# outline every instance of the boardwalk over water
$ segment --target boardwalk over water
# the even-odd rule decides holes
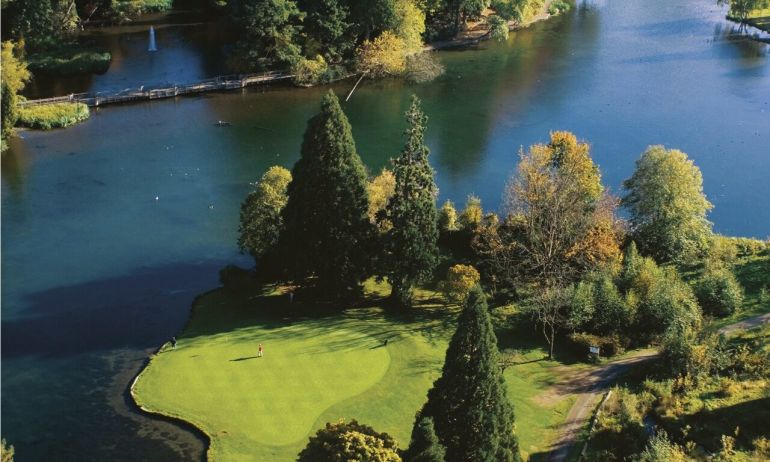
[[[207,92],[233,90],[261,84],[266,84],[291,79],[293,75],[280,72],[269,72],[260,74],[234,75],[221,76],[193,83],[158,87],[143,87],[110,92],[82,93],[58,97],[24,101],[20,102],[20,106],[27,106],[71,102],[83,103],[91,107],[98,107],[110,104],[116,104],[137,101],[171,98],[178,96],[198,94]]]

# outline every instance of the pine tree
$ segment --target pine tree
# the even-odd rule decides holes
[[[485,297],[480,288],[476,287],[470,294],[464,310],[458,321],[458,326],[448,348],[442,374],[428,394],[428,400],[418,416],[418,422],[426,416],[434,419],[436,433],[441,443],[446,447],[446,462],[519,462],[520,458],[517,438],[514,433],[514,414],[512,406],[507,397],[506,386],[500,368],[496,339],[487,308]]]
[[[310,120],[304,136],[300,158],[293,167],[292,180],[288,187],[288,201],[283,211],[284,231],[281,236],[280,249],[289,277],[299,282],[308,277],[315,276],[315,283],[322,297],[331,300],[339,300],[360,291],[360,283],[369,275],[368,249],[371,242],[372,228],[368,218],[368,206],[367,179],[365,169],[355,147],[350,125],[334,93],[330,90],[322,99],[321,112]]]
[[[411,442],[409,448],[404,457],[405,462],[445,462],[445,449],[441,444],[436,436],[434,422],[432,418],[428,417],[424,417],[418,421],[413,430]]]
[[[437,189],[434,179],[434,172],[428,161],[429,149],[423,144],[427,118],[422,111],[419,99],[413,95],[411,106],[406,115],[408,127],[405,133],[407,140],[400,156],[393,160],[393,173],[395,177],[395,192],[388,203],[387,214],[392,227],[386,240],[387,275],[392,287],[391,296],[394,302],[402,306],[411,306],[413,286],[431,275],[437,262],[438,254],[438,236],[436,203]]]

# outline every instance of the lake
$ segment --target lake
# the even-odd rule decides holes
[[[276,87],[97,109],[86,123],[64,130],[22,133],[2,159],[2,403],[3,437],[16,446],[19,461],[164,461],[200,459],[203,445],[191,432],[136,414],[125,395],[126,388],[148,354],[184,326],[194,296],[218,286],[218,270],[227,264],[251,264],[236,248],[239,206],[254,181],[271,165],[291,166],[297,158],[307,119],[317,111],[321,95],[330,88],[343,98],[355,82],[345,81],[330,87],[306,89]],[[709,217],[720,233],[766,238],[770,232],[770,58],[767,44],[731,38],[732,25],[723,20],[725,11],[708,0],[583,1],[570,13],[513,34],[506,44],[485,43],[477,49],[439,52],[447,72],[434,82],[418,85],[392,80],[363,83],[343,107],[349,117],[360,154],[374,174],[398,153],[410,94],[418,94],[429,117],[427,138],[442,200],[451,199],[460,207],[469,193],[479,195],[487,209],[498,209],[506,179],[515,168],[519,149],[548,139],[549,130],[569,130],[589,141],[605,182],[616,193],[646,146],[659,143],[686,151],[703,171],[705,191],[716,207]],[[215,75],[222,69],[206,39],[210,25],[182,24],[156,28],[160,52],[146,54],[146,28],[105,33],[116,60],[107,74],[79,81],[38,82],[37,95],[104,90],[172,80],[178,82]],[[231,127],[216,127],[218,120],[230,121]]]

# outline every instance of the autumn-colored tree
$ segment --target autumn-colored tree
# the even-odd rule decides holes
[[[372,77],[377,77],[389,75],[401,75],[406,69],[406,44],[403,39],[392,32],[385,31],[373,40],[366,40],[359,48],[357,53],[358,61],[358,70]]]
[[[459,219],[459,228],[465,231],[473,232],[480,226],[483,218],[483,209],[481,199],[474,195],[469,195],[464,208],[460,214]]]
[[[8,444],[4,438],[0,442],[0,458],[1,462],[14,462],[14,458],[15,452],[14,447]]]
[[[317,431],[315,435],[310,438],[308,444],[298,455],[297,462],[334,462],[347,461],[370,462],[401,462],[396,441],[386,433],[379,433],[371,427],[358,423],[355,419],[347,423],[340,421],[336,423],[327,423],[325,427]]]
[[[395,0],[396,23],[393,32],[404,41],[405,53],[412,53],[420,51],[423,45],[422,35],[425,31],[425,13],[417,5],[413,0]]]
[[[452,201],[447,200],[438,211],[438,224],[440,232],[448,232],[457,230],[457,212]]]
[[[8,41],[2,43],[1,61],[2,65],[0,68],[1,79],[0,98],[2,100],[1,139],[2,148],[4,149],[6,145],[6,140],[11,134],[18,118],[17,99],[17,95],[24,87],[30,77],[30,73],[27,68],[26,63],[21,57],[23,50],[23,45],[18,44]]]
[[[238,245],[241,251],[249,253],[258,263],[260,258],[274,247],[279,238],[283,223],[281,212],[287,201],[287,188],[291,180],[291,173],[285,168],[278,166],[272,166],[255,185],[253,191],[248,194],[241,207]]]
[[[470,292],[480,281],[480,274],[473,266],[469,265],[458,264],[450,267],[447,273],[446,279],[440,283],[440,289],[448,300],[455,303],[464,303]]]
[[[396,179],[392,171],[388,170],[387,168],[383,168],[380,174],[370,180],[368,184],[369,200],[369,204],[368,215],[371,223],[377,226],[380,232],[387,232],[392,226],[392,224],[386,215],[386,208],[391,198],[395,193]]]

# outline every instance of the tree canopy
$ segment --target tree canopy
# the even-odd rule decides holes
[[[332,462],[347,461],[370,462],[401,462],[396,441],[386,433],[379,433],[371,427],[358,423],[355,419],[347,423],[340,421],[336,423],[328,423],[313,436],[309,440],[308,444],[299,454],[296,462]]]
[[[636,162],[636,168],[632,176],[624,182],[625,195],[620,203],[629,211],[632,236],[642,253],[653,257],[660,262],[674,262],[681,263],[692,259],[707,248],[712,232],[712,225],[707,219],[707,214],[713,206],[707,199],[703,191],[702,176],[700,170],[684,152],[674,149],[669,150],[662,146],[650,146]]]
[[[287,188],[291,180],[291,173],[285,168],[278,166],[272,166],[262,177],[244,201],[241,207],[238,245],[241,252],[247,252],[258,261],[267,252],[273,249],[279,238],[283,223],[281,213],[287,201]]]

